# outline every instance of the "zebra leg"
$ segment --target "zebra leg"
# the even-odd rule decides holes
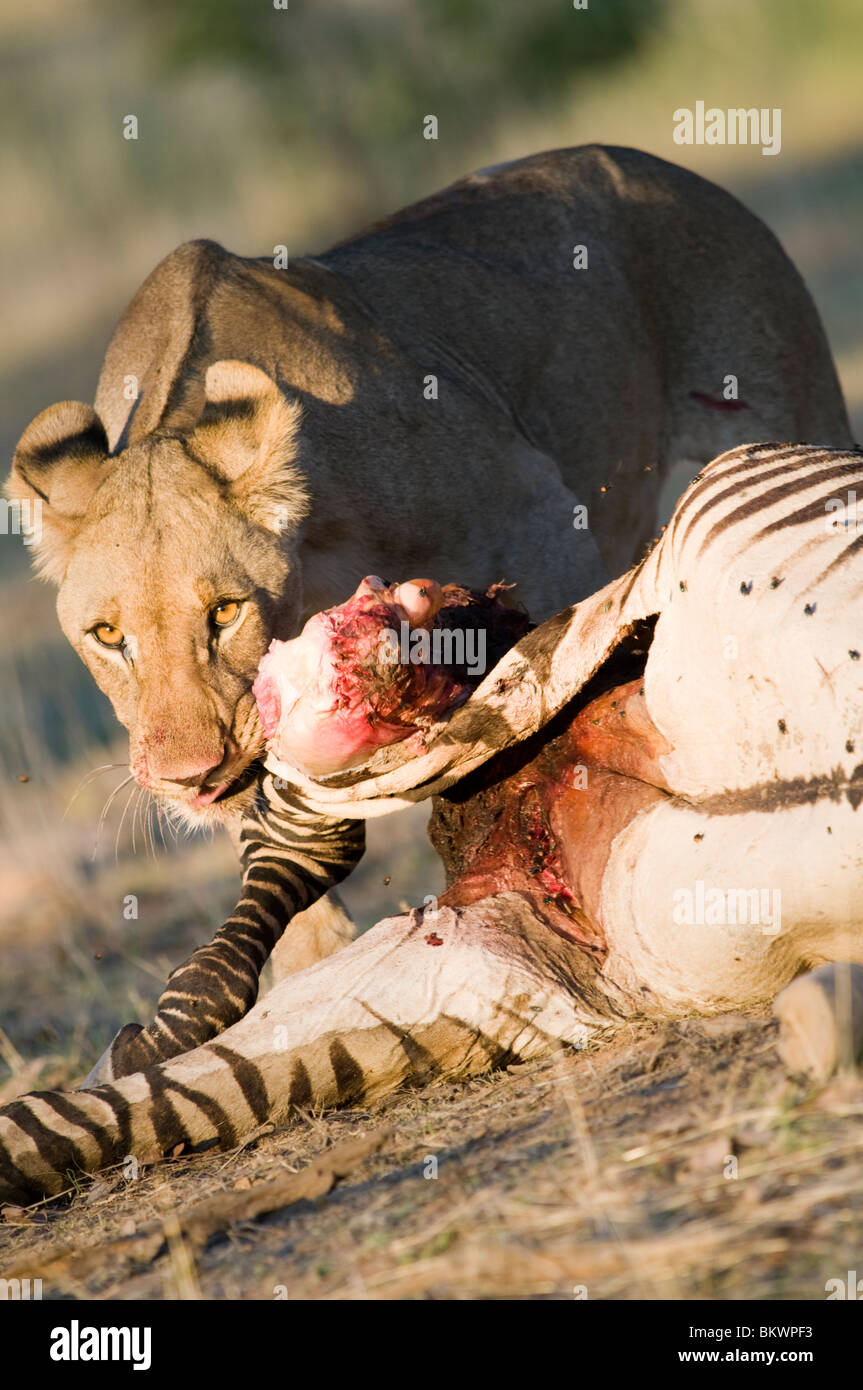
[[[264,1121],[285,1122],[296,1106],[313,1110],[376,1100],[405,1082],[465,1077],[517,1059],[533,1058],[560,1042],[582,1047],[593,1032],[612,1023],[616,1010],[588,956],[550,930],[520,893],[489,897],[463,909],[439,908],[429,921],[420,911],[384,920],[342,951],[279,984],[221,1038],[145,1071],[86,1092],[40,1092],[17,1100],[0,1110],[0,1202],[29,1200],[67,1187],[70,1175],[116,1163],[133,1154],[141,1162],[155,1161],[182,1141],[191,1146],[233,1145]]]
[[[604,977],[626,990],[638,988],[667,1015],[696,1011],[707,1014],[768,1003],[801,972],[831,962],[863,963],[863,913],[858,902],[863,853],[854,804],[835,796],[774,807],[710,814],[697,805],[666,798],[635,817],[615,838],[603,875],[598,910],[610,951],[603,967]]]
[[[209,943],[199,948],[172,973],[159,1000],[155,1016],[146,1029],[133,1023],[121,1029],[84,1083],[87,1088],[138,1072],[203,1044],[241,1019],[256,1001],[262,968],[291,918],[314,903],[357,865],[365,849],[365,822],[333,819],[309,812],[282,793],[274,794],[265,776],[259,807],[244,817],[238,837],[243,873],[242,893],[235,910]]]

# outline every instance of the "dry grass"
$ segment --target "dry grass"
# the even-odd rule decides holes
[[[840,1081],[818,1094],[786,1079],[775,1056],[775,1024],[758,1015],[631,1028],[580,1055],[567,1052],[457,1087],[443,1084],[396,1096],[372,1110],[300,1118],[285,1130],[266,1132],[233,1154],[170,1160],[128,1184],[119,1170],[82,1183],[78,1197],[43,1204],[29,1224],[0,1226],[0,1275],[41,1275],[46,1296],[149,1299],[180,1296],[210,1299],[463,1299],[824,1298],[826,1281],[856,1267],[863,1228],[863,1085],[857,1077]],[[347,1140],[353,1159],[338,1159]]]

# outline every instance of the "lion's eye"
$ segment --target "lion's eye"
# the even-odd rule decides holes
[[[211,617],[216,627],[223,629],[231,626],[237,620],[240,610],[240,602],[233,600],[228,600],[218,603],[211,611]]]
[[[115,626],[105,623],[99,623],[92,630],[93,634],[102,646],[112,649],[121,649],[125,644],[125,637],[123,632]]]

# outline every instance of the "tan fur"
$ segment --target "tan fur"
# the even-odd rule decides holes
[[[293,918],[290,931],[285,933],[277,943],[270,957],[274,984],[289,976],[299,972],[339,951],[355,939],[357,928],[336,890],[332,890],[316,903]]]
[[[131,301],[108,348],[94,407],[66,402],[41,413],[17,449],[8,492],[43,505],[42,538],[34,548],[42,574],[57,583],[61,626],[130,732],[130,767],[139,781],[191,822],[232,820],[248,805],[262,737],[249,687],[270,640],[294,636],[305,615],[344,599],[364,572],[394,578],[420,572],[481,587],[506,577],[537,621],[593,590],[629,565],[653,530],[662,480],[681,459],[696,465],[745,439],[790,438],[848,444],[848,422],[820,322],[798,274],[762,223],[722,190],[675,166],[636,151],[595,146],[553,152],[473,175],[289,271],[231,254],[210,241],[187,242],[158,265]],[[237,626],[215,635],[209,611],[220,599],[245,600]],[[696,393],[720,400],[728,373],[737,376],[742,407],[733,413],[706,407]],[[100,646],[91,631],[99,621],[116,626],[129,638],[128,657]],[[202,790],[226,786],[212,807],[195,802]],[[589,269],[572,267],[576,245],[587,246]],[[587,530],[573,525],[580,506],[587,507]]]

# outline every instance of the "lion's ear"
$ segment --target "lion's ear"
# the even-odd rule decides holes
[[[28,544],[32,545],[36,564],[41,575],[58,584],[63,578],[71,549],[94,493],[109,468],[109,446],[104,426],[91,406],[69,401],[51,406],[39,414],[23,434],[15,452],[12,468],[5,490],[18,512],[17,520]]]
[[[277,532],[294,527],[308,512],[308,495],[303,474],[297,464],[298,438],[302,408],[299,402],[289,401],[266,372],[245,362],[224,360],[211,364],[206,375],[206,402],[200,418],[188,441],[193,454],[223,477],[228,484],[230,495],[256,524]]]

